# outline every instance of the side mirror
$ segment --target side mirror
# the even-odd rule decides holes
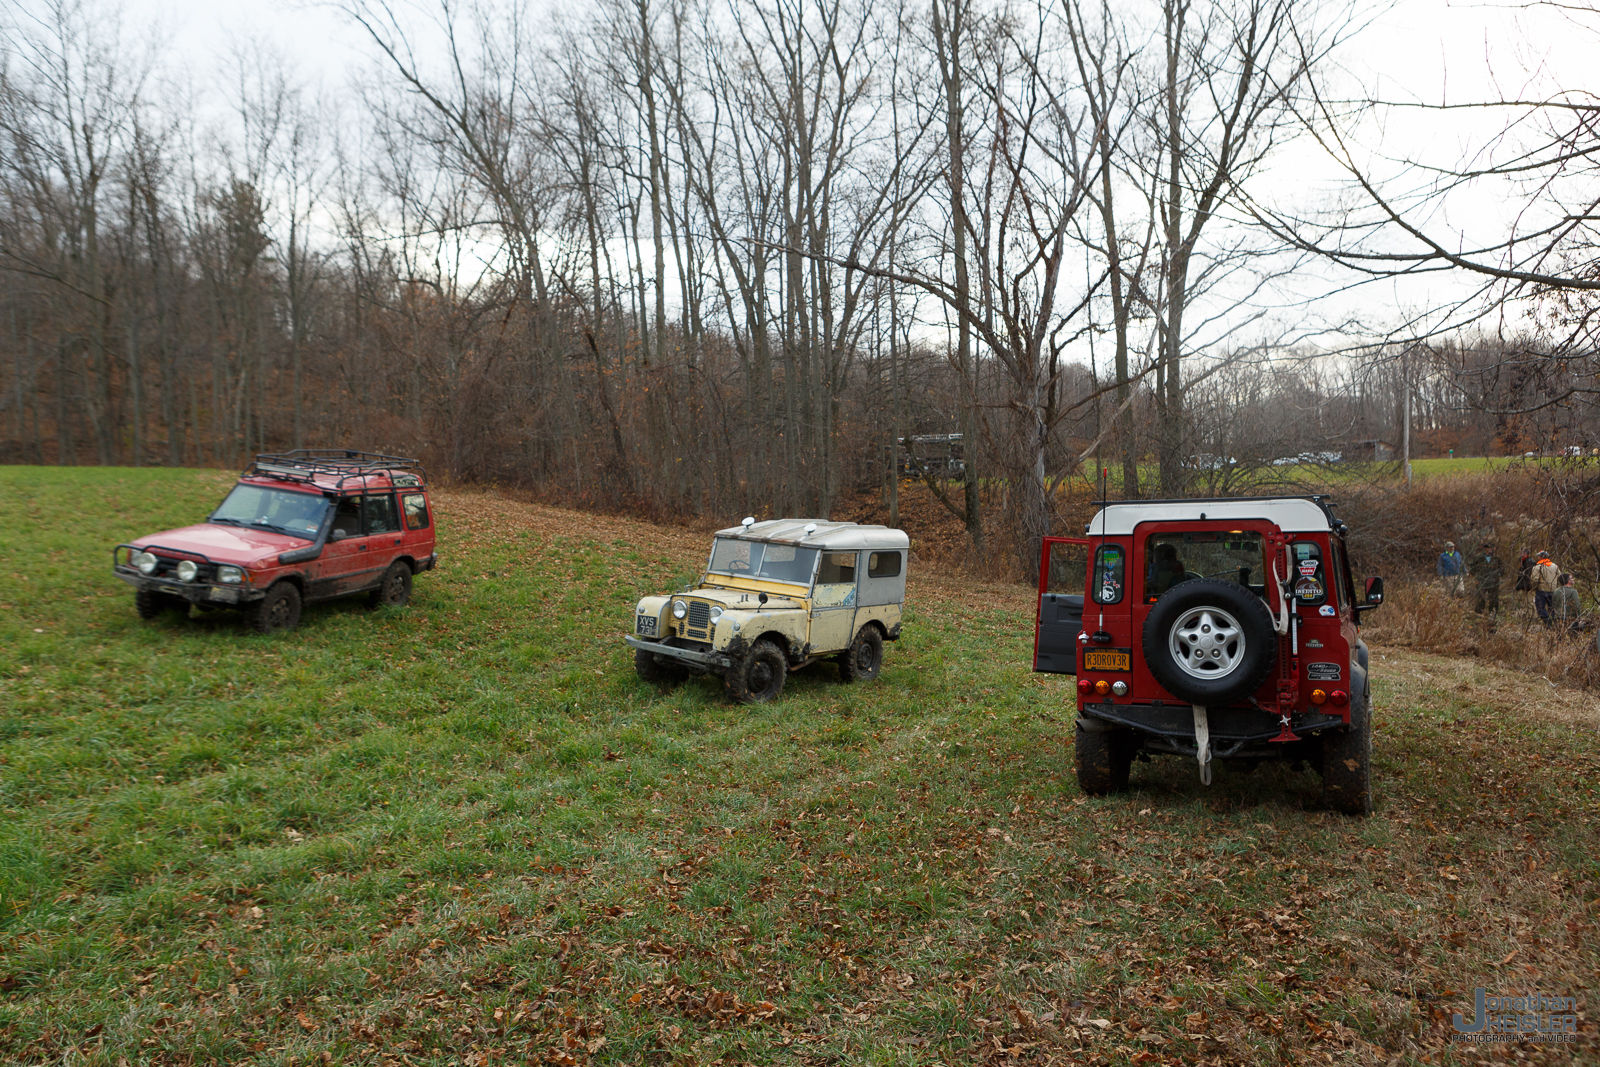
[[[335,541],[339,541],[344,539],[349,536],[343,529],[335,529],[331,534],[330,540]]]
[[[768,596],[764,591],[758,595],[758,603],[764,606],[768,600]]]
[[[1365,584],[1365,607],[1375,607],[1382,604],[1384,597],[1382,577],[1369,577]]]

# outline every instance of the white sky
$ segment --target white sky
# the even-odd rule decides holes
[[[1550,85],[1582,86],[1600,17],[1578,28],[1561,8],[1441,0],[1400,0],[1378,13],[1341,54],[1352,94],[1360,88],[1389,99],[1437,103],[1510,96],[1543,95]],[[124,31],[150,30],[165,41],[168,66],[185,72],[198,88],[214,86],[225,55],[237,45],[252,51],[258,42],[281,54],[296,79],[317,92],[338,94],[349,78],[367,66],[372,50],[361,30],[328,5],[281,0],[218,4],[212,0],[123,0]],[[1457,161],[1490,131],[1471,125],[1485,121],[1481,113],[1464,113],[1453,121],[1419,111],[1413,119],[1399,115],[1383,134],[1382,155],[1448,164]],[[1464,279],[1435,275],[1426,280],[1367,285],[1344,299],[1352,313],[1387,305],[1398,316],[1408,309],[1431,306],[1465,291]],[[1277,162],[1274,172],[1288,194],[1314,189],[1333,172],[1307,148],[1299,148]],[[1467,200],[1454,201],[1452,216],[1432,220],[1486,233],[1503,232],[1509,206],[1502,200]],[[1342,314],[1338,299],[1318,306],[1324,313]],[[28,10],[34,0],[0,0]],[[1314,277],[1301,287],[1305,293],[1318,289]],[[110,8],[117,0],[100,0]]]

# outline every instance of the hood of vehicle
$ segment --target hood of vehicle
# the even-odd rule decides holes
[[[723,605],[725,610],[755,612],[804,608],[804,601],[796,597],[768,594],[769,599],[765,605],[760,604],[758,592],[734,589],[701,588],[686,594],[679,594],[680,597],[697,599]]]
[[[262,529],[237,527],[217,524],[199,524],[141,537],[129,543],[139,547],[163,548],[198,554],[218,562],[246,566],[272,559],[281,553],[310,545],[311,540]]]

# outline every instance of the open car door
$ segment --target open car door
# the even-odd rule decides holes
[[[1033,670],[1037,672],[1076,674],[1078,639],[1083,623],[1084,597],[1091,541],[1086,538],[1043,538],[1041,551],[1035,649]]]

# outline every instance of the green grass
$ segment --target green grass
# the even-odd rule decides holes
[[[664,691],[638,681],[622,639],[635,597],[687,581],[703,553],[677,530],[653,546],[632,527],[471,494],[439,494],[440,570],[418,576],[411,607],[370,612],[351,601],[309,607],[296,633],[256,637],[229,613],[142,623],[109,566],[113,543],[203,516],[229,482],[215,472],[0,468],[0,809],[0,1059],[33,1063],[595,1063],[1278,1062],[1450,1056],[1448,1012],[1465,1010],[1475,984],[1585,997],[1596,970],[1596,733],[1464,696],[1450,662],[1379,651],[1378,815],[1358,822],[1319,809],[1315,777],[1272,766],[1202,787],[1181,760],[1138,765],[1131,794],[1087,800],[1072,783],[1070,681],[1030,675],[1028,596],[982,596],[915,576],[905,638],[887,647],[884,677],[852,688],[823,666],[797,673],[777,705],[736,708],[707,680]]]

